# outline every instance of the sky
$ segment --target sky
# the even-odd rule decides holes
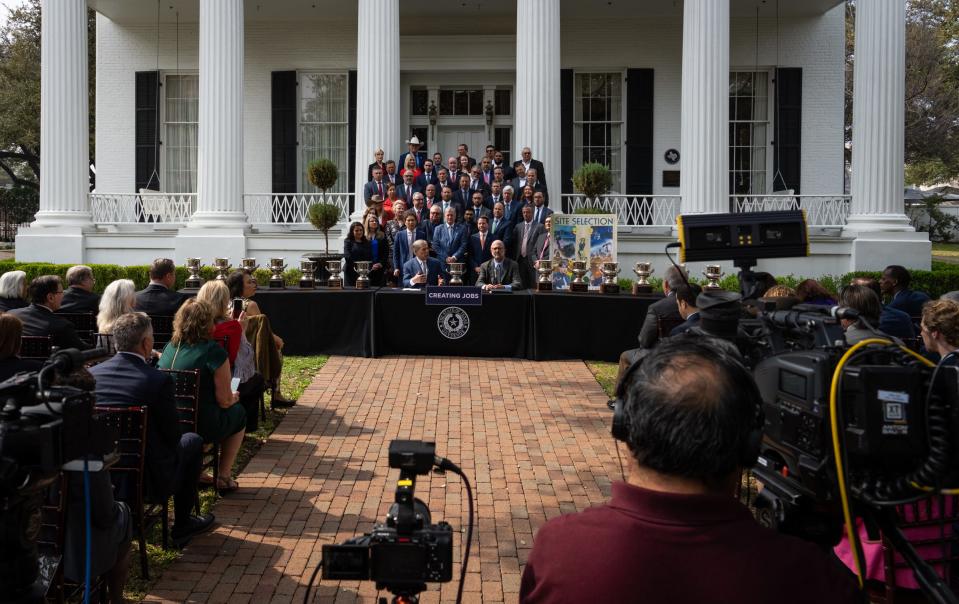
[[[8,13],[10,8],[14,8],[24,3],[24,0],[0,0],[0,22],[6,22]]]

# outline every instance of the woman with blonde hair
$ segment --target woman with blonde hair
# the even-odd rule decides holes
[[[135,306],[136,287],[133,281],[128,279],[120,279],[110,283],[105,289],[99,303],[99,311],[96,318],[98,334],[98,341],[97,346],[105,348],[112,354],[116,351],[111,335],[114,322],[122,315],[133,311]]]
[[[28,306],[27,297],[27,288],[26,273],[20,269],[13,271],[9,271],[0,276],[0,313]]]

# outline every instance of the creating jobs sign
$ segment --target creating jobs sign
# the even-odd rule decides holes
[[[568,289],[569,281],[572,277],[571,262],[575,260],[586,261],[589,267],[588,277],[590,286],[599,286],[603,278],[601,270],[603,262],[617,262],[617,216],[613,214],[552,214],[552,231],[550,237],[552,244],[551,252],[554,263],[553,284],[555,289]]]

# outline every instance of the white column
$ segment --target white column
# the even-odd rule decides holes
[[[34,225],[42,227],[88,225],[91,221],[87,194],[89,189],[89,130],[87,48],[87,2],[83,0],[43,0],[41,6],[41,82],[40,185],[39,208]]]
[[[728,213],[728,142],[729,28],[729,0],[684,0],[681,111],[681,209],[683,213]]]
[[[384,148],[386,159],[398,160],[400,154],[406,150],[402,143],[399,130],[401,101],[400,96],[399,61],[400,55],[399,32],[399,2],[395,0],[358,0],[356,149],[355,189],[356,194],[354,211],[361,212],[365,209],[363,198],[363,186],[367,181],[367,167],[373,160],[375,148]]]
[[[560,209],[559,196],[562,192],[560,147],[561,113],[560,56],[560,0],[517,0],[517,9],[515,112],[513,135],[513,161],[520,159],[522,147],[530,147],[533,158],[543,162],[546,173],[546,183],[553,199],[551,206]]]
[[[244,67],[244,0],[200,0],[199,33],[199,115],[197,185],[197,210],[192,219],[191,227],[238,227],[246,223],[243,201],[243,121]]]
[[[913,230],[904,212],[904,98],[905,76],[905,3],[900,0],[872,0],[856,3],[855,32],[854,98],[851,198],[851,214],[847,223],[855,231]]]

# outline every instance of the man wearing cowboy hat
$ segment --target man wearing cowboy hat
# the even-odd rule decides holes
[[[423,167],[423,162],[425,158],[419,154],[419,150],[422,145],[418,138],[414,135],[406,142],[408,146],[409,151],[401,154],[398,164],[401,167],[405,167],[407,155],[413,155],[416,160],[416,167],[421,170]]]

